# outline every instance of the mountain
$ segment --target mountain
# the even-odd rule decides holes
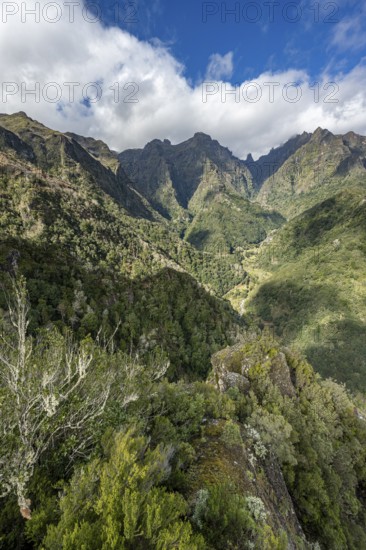
[[[245,162],[252,175],[254,181],[258,190],[260,189],[265,181],[274,175],[289,158],[297,152],[299,148],[308,143],[311,138],[312,134],[304,132],[300,135],[298,135],[291,138],[284,144],[276,148],[272,148],[268,154],[262,156],[256,161],[254,161],[253,157],[249,154]]]
[[[236,282],[245,281],[246,273],[235,257],[222,257],[219,263],[214,255],[201,253],[180,238],[138,193],[129,188],[120,176],[123,172],[119,165],[114,172],[102,164],[74,139],[48,129],[22,114],[0,117],[0,130],[4,143],[1,153],[0,189],[1,215],[0,263],[2,280],[6,285],[7,277],[19,271],[26,275],[32,306],[32,331],[51,322],[61,327],[71,327],[81,339],[89,333],[96,335],[100,325],[109,333],[119,326],[117,337],[122,346],[145,355],[151,347],[163,348],[172,362],[171,375],[185,371],[194,377],[208,370],[211,352],[234,338],[243,323],[227,303],[219,298]],[[129,202],[125,198],[130,196],[138,199]]]
[[[18,137],[17,135],[3,127],[0,127],[0,141],[1,151],[6,153],[11,156],[15,154],[25,161],[28,161],[34,163],[36,162],[36,157],[34,152],[32,148]]]
[[[274,332],[285,344],[298,347],[322,376],[329,376],[346,383],[355,390],[366,391],[366,289],[365,285],[366,261],[366,190],[356,188],[343,190],[299,215],[276,232],[263,244],[246,264],[251,278],[250,291],[241,293],[241,298],[244,302],[243,310],[249,315],[253,314],[257,322],[269,325]],[[236,300],[240,302],[240,292]]]
[[[221,146],[217,141],[202,133],[196,133],[193,138],[174,146],[167,140],[154,140],[146,145],[144,149],[128,150],[119,154],[119,160],[138,190],[165,216],[171,217],[183,210],[196,211],[205,200],[207,196],[221,190],[232,191],[243,197],[248,197],[252,195],[253,189],[250,173],[243,162],[235,158],[228,149]]]
[[[117,155],[101,141],[53,131],[21,113],[0,116],[1,172],[1,231],[0,259],[3,273],[11,272],[15,257],[28,279],[34,311],[33,327],[49,322],[70,325],[83,337],[90,329],[95,333],[105,311],[109,312],[104,319],[110,331],[121,307],[127,310],[119,335],[137,350],[148,334],[156,344],[168,348],[177,371],[206,372],[210,354],[221,343],[231,342],[244,324],[270,325],[284,343],[298,346],[319,372],[346,382],[350,387],[363,389],[366,383],[363,273],[365,269],[363,251],[365,239],[364,218],[363,158],[366,139],[351,133],[340,137],[319,129],[313,134],[303,134],[258,160],[258,167],[278,162],[275,182],[253,183],[243,162],[203,133],[179,145],[154,140],[143,149]],[[168,171],[177,210],[168,215],[161,202],[159,213],[155,208],[161,182],[155,179],[160,165]],[[337,176],[330,176],[320,189],[314,185],[310,168],[320,147],[322,163],[327,167],[331,159],[338,162]],[[280,176],[297,163],[303,192],[287,193]],[[281,202],[275,205],[286,213],[305,210],[287,223],[282,215],[259,205],[268,190]],[[184,295],[195,296],[203,311],[199,343],[194,342],[194,326],[200,314],[192,303],[177,307]],[[217,326],[215,337],[209,336],[210,312]],[[108,306],[110,285],[115,289],[112,308]],[[136,183],[130,178],[133,165],[139,176]],[[173,292],[167,301],[163,292],[164,285]],[[154,312],[144,319],[144,303]],[[243,319],[232,310],[223,296],[231,302]],[[163,304],[162,319],[158,319],[159,301]],[[102,279],[98,289],[92,287],[97,278]],[[121,164],[128,158],[126,173]]]
[[[291,218],[329,197],[346,186],[360,185],[364,187],[366,182],[366,137],[350,132],[344,135],[335,135],[328,131],[319,128],[312,134],[303,134],[291,140],[281,147],[272,151],[267,157],[262,157],[254,164],[253,173],[256,168],[261,178],[263,172],[267,175],[263,183],[259,177],[257,185],[262,184],[256,199],[262,205],[276,209],[287,218]],[[267,173],[263,171],[266,165]],[[270,176],[268,170],[272,170]]]
[[[260,204],[275,208],[291,220],[266,238],[260,246],[247,252],[243,263],[249,273],[249,283],[232,289],[227,296],[239,311],[254,316],[255,322],[267,326],[285,343],[299,348],[320,373],[346,383],[356,391],[366,389],[366,327],[365,290],[363,281],[366,270],[365,258],[366,180],[366,138],[351,132],[344,135],[333,135],[330,131],[319,128],[312,134],[302,134],[258,160],[257,171],[262,166],[271,166],[272,175],[264,180],[256,198]]]
[[[120,166],[114,165],[112,169],[99,161],[80,144],[81,138],[75,139],[73,135],[68,135],[48,129],[42,124],[27,117],[25,113],[21,112],[13,115],[0,115],[0,125],[20,138],[21,142],[31,148],[34,157],[32,161],[40,170],[66,181],[78,181],[82,179],[97,187],[101,186],[102,190],[118,201],[130,214],[150,219],[154,218],[153,210],[139,195],[132,187],[130,181]],[[106,145],[103,150],[108,150]],[[21,149],[16,149],[18,153]]]
[[[160,293],[165,280],[173,290],[179,281],[187,295],[195,292],[195,280],[203,286],[199,293],[219,325],[220,314],[226,319],[224,328],[218,328],[217,341],[228,342],[243,322],[218,299],[225,295],[248,323],[271,324],[284,343],[299,346],[320,373],[333,376],[355,388],[365,385],[364,300],[362,280],[364,231],[363,192],[356,175],[362,175],[364,138],[355,134],[336,136],[319,129],[313,134],[303,134],[258,160],[258,166],[264,166],[276,159],[279,164],[271,196],[283,197],[281,203],[297,210],[323,194],[330,196],[288,222],[275,211],[266,209],[252,199],[260,184],[251,184],[243,163],[205,134],[197,134],[191,139],[176,146],[156,139],[141,150],[115,154],[100,140],[52,131],[21,113],[14,115],[0,115],[2,232],[1,259],[5,273],[14,254],[20,253],[20,264],[29,278],[36,315],[34,326],[47,320],[74,325],[82,335],[99,324],[107,297],[106,287],[102,283],[98,300],[94,298],[91,280],[99,273],[117,287],[116,304],[132,292],[135,314],[125,319],[121,334],[133,333],[133,345],[138,349],[142,336],[153,332],[160,324],[154,316],[147,322],[141,322],[144,286],[149,289],[153,301],[158,298],[164,304],[163,325],[167,316],[178,316],[172,298],[166,302]],[[345,179],[331,178],[313,193],[304,186],[303,194],[287,195],[278,177],[298,160],[301,178],[305,173],[305,161],[317,147],[324,148],[325,164],[336,157],[346,173]],[[167,219],[149,203],[151,190],[160,191],[155,176],[163,164],[169,172],[176,202],[184,218]],[[53,298],[55,272],[50,266],[46,269],[47,255],[64,265],[63,291]],[[190,362],[184,358],[185,341],[191,334],[183,335],[177,323],[172,330],[180,334],[176,364],[178,371]],[[126,164],[128,173],[133,165],[140,175],[138,189],[119,163],[128,157],[141,159]],[[192,370],[204,371],[210,352],[207,347],[203,357],[197,356]],[[88,289],[77,314],[74,307],[79,285]],[[43,286],[36,282],[39,272],[32,258],[35,254],[43,268]],[[173,350],[170,333],[160,326],[163,343]],[[262,200],[269,183],[266,179],[255,200]],[[338,191],[349,181],[356,181],[356,186],[346,191]],[[326,331],[326,344],[313,336]],[[231,182],[230,169],[241,176]],[[109,313],[107,325],[112,327],[114,313]],[[76,278],[68,267],[75,262]],[[210,176],[205,170],[205,165],[211,165]],[[336,146],[340,148],[348,160],[344,160]],[[333,332],[341,337],[334,343]],[[191,315],[188,304],[184,314]],[[344,367],[351,352],[352,360]],[[204,296],[207,291],[217,297]],[[346,347],[351,340],[352,352]]]
[[[262,242],[272,230],[279,228],[285,221],[284,217],[276,211],[271,211],[263,208],[259,205],[230,192],[220,192],[214,194],[211,199],[202,206],[189,224],[185,233],[185,239],[200,250],[219,252],[240,253],[244,250]]]
[[[110,150],[108,146],[102,141],[89,137],[84,137],[71,132],[67,132],[64,134],[77,142],[90,154],[105,166],[115,172],[117,171],[119,167],[118,156],[116,152]]]
[[[220,253],[227,253],[262,241],[270,230],[279,227],[284,220],[278,213],[270,211],[252,203],[250,199],[254,196],[255,190],[252,176],[245,163],[234,157],[230,151],[206,134],[196,133],[193,138],[174,146],[167,140],[155,140],[146,145],[144,149],[123,151],[119,156],[120,162],[133,182],[135,187],[160,213],[179,227],[182,235],[199,249]]]
[[[290,220],[255,199],[269,182],[256,181],[251,157],[244,164],[208,136],[200,134],[177,146],[155,140],[143,149],[118,155],[102,142],[88,137],[52,131],[21,113],[0,116],[0,466],[0,548],[11,550],[101,548],[215,550],[226,548],[265,550],[311,550],[323,548],[358,550],[366,546],[366,429],[364,408],[366,383],[365,347],[366,197],[358,178],[364,139],[354,135],[342,138],[354,152],[354,159],[344,164],[344,178],[323,188],[327,196],[307,209],[307,201],[318,200],[309,192],[293,209],[306,209]],[[322,132],[302,135],[268,156],[285,166],[315,140],[334,139]],[[332,380],[322,380],[304,356],[323,374],[347,383],[357,397]],[[283,203],[277,205],[287,216],[292,198],[283,187]],[[347,173],[357,183],[351,188],[345,187]]]

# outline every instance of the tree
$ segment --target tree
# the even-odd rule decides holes
[[[170,461],[174,451],[172,446],[159,445],[152,449],[146,436],[138,434],[134,428],[127,432],[115,434],[107,459],[90,461],[86,467],[75,473],[60,502],[61,516],[57,526],[51,525],[43,542],[43,548],[53,550],[57,548],[70,549],[79,548],[111,550],[169,550],[175,548],[182,550],[197,550],[205,548],[204,539],[199,535],[194,535],[190,522],[185,519],[188,511],[188,505],[182,495],[168,491],[163,485],[170,473]]]
[[[8,301],[8,323],[4,327],[1,335],[0,364],[0,496],[4,497],[11,493],[16,493],[21,513],[27,519],[31,518],[30,502],[27,496],[27,485],[40,458],[58,438],[73,435],[74,447],[70,458],[85,452],[93,437],[91,427],[95,420],[102,415],[111,392],[112,382],[116,382],[117,369],[125,384],[118,384],[119,400],[122,407],[137,399],[136,386],[133,382],[140,372],[137,365],[126,362],[119,363],[118,356],[108,351],[106,346],[100,348],[90,338],[77,345],[69,336],[64,337],[54,329],[43,330],[37,340],[27,335],[29,308],[25,279],[21,278],[13,282],[13,296]]]

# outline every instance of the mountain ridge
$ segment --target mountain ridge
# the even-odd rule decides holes
[[[202,132],[176,148],[168,141],[153,140],[147,147],[148,172],[138,164],[152,190],[169,193],[154,196],[166,210],[157,211],[145,188],[137,188],[116,155],[103,142],[69,133],[54,132],[21,114],[0,119],[0,325],[2,339],[0,389],[1,408],[0,485],[8,490],[0,509],[0,545],[10,549],[71,547],[109,548],[112,538],[126,548],[167,548],[172,545],[191,550],[221,549],[313,550],[317,548],[359,549],[365,545],[366,437],[363,389],[366,385],[365,345],[366,199],[363,185],[346,186],[347,177],[324,186],[324,199],[309,207],[308,194],[297,207],[304,210],[288,220],[268,206],[259,204],[252,176],[239,160]],[[331,134],[321,130],[293,141],[288,149],[270,153],[287,165],[304,146],[334,142]],[[363,138],[351,133],[341,138],[346,155],[339,160],[344,174],[359,166],[363,153]],[[26,375],[20,377],[22,408],[14,405],[13,379],[2,375],[17,356],[18,340],[30,350],[22,364]],[[91,395],[102,393],[111,385],[104,408],[74,431],[65,421],[80,411],[88,415]],[[9,303],[15,288],[27,311],[28,333],[19,332]],[[303,356],[310,358],[319,372],[345,382],[358,396],[352,399],[347,389],[317,374]],[[44,436],[51,444],[29,465]],[[69,400],[59,402],[60,395],[71,395],[64,383],[76,390]],[[75,363],[82,390],[68,369]],[[36,404],[35,415],[29,414],[29,395]],[[53,373],[60,368],[60,393]],[[34,437],[28,439],[28,425],[35,426]],[[280,204],[286,211],[292,197]],[[44,427],[39,437],[39,414]],[[92,370],[83,367],[91,358]],[[279,167],[277,181],[282,193]]]
[[[272,166],[272,174],[264,180],[256,199],[262,206],[269,206],[281,212],[285,217],[293,217],[325,199],[344,187],[353,185],[364,186],[366,182],[366,137],[352,133],[336,135],[319,127],[310,137],[306,136],[305,143],[299,145],[294,153],[283,160],[282,164]]]
[[[319,273],[311,268],[305,277],[308,252],[299,248],[301,242],[308,242],[309,250],[323,249],[326,258],[330,244],[320,239],[325,230],[334,232],[334,241],[347,242],[354,246],[352,236],[363,226],[360,216],[354,218],[354,227],[346,221],[358,210],[348,206],[356,196],[360,202],[365,191],[366,139],[350,131],[343,136],[335,136],[327,130],[319,128],[312,134],[303,133],[258,160],[258,166],[277,160],[276,172],[260,186],[247,178],[249,169],[226,148],[202,132],[175,146],[168,140],[152,140],[144,149],[127,151],[126,155],[143,159],[130,161],[143,177],[137,186],[124,166],[124,157],[113,152],[101,141],[71,133],[54,132],[21,112],[14,115],[0,115],[0,136],[3,183],[3,227],[9,236],[21,235],[32,242],[45,240],[68,247],[72,254],[81,256],[88,265],[112,266],[134,277],[167,268],[193,276],[209,292],[229,300],[243,317],[244,322],[275,323],[287,344],[288,323],[296,326],[300,317],[308,319],[307,306],[319,325],[323,318],[317,309],[327,299],[326,284],[335,284],[330,265],[327,282],[317,280]],[[361,355],[363,324],[349,313],[348,293],[338,285],[339,298],[327,322],[337,327],[355,341],[358,351],[353,360]],[[319,365],[315,355],[319,343],[309,352],[316,367],[329,375],[333,367],[339,378],[355,385],[359,370],[346,372],[325,345]],[[168,212],[158,211],[142,183],[150,181],[148,190],[161,190],[169,179],[170,192],[177,204]],[[263,260],[263,253],[268,253],[272,243],[281,243],[275,260],[283,268],[282,272]],[[344,248],[344,256],[338,255],[341,275],[357,252]],[[333,170],[320,186],[312,178],[315,165],[325,173],[330,164]],[[306,278],[309,292],[297,287],[294,280],[285,282],[287,270],[296,278]],[[303,309],[291,299],[294,290],[305,299]],[[356,281],[351,294],[362,301],[362,289]],[[263,268],[271,278],[266,282],[261,279]],[[351,321],[341,324],[336,318],[337,314]],[[307,341],[301,335],[296,338],[304,347]],[[290,221],[267,204],[289,215]],[[310,297],[311,288],[318,297],[317,303]],[[289,184],[289,179],[295,173],[297,179]],[[154,180],[156,174],[161,175],[161,182]],[[324,371],[328,358],[330,367]],[[178,197],[186,191],[184,200]],[[254,186],[248,191],[250,181]]]
[[[0,115],[0,126],[17,136],[33,151],[32,163],[36,165],[40,170],[47,171],[64,179],[74,179],[80,177],[88,180],[92,185],[101,186],[104,191],[115,199],[131,214],[153,219],[154,215],[151,209],[132,187],[129,179],[121,167],[116,167],[115,171],[101,163],[80,144],[73,134],[65,134],[61,132],[52,130],[28,117],[23,111],[12,115]]]

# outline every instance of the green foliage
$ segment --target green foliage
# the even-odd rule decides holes
[[[28,548],[26,538],[24,531],[24,521],[19,512],[19,507],[15,496],[10,498],[1,500],[0,517],[0,550],[15,550],[19,548]]]
[[[120,324],[116,339],[125,351],[147,355],[154,348],[162,347],[171,360],[171,375],[178,378],[184,370],[199,377],[208,373],[210,354],[230,342],[242,324],[228,304],[213,295],[224,295],[231,286],[245,280],[247,274],[236,258],[226,256],[217,261],[216,255],[200,252],[181,239],[176,229],[159,217],[153,222],[130,197],[131,213],[118,198],[129,193],[127,188],[121,191],[122,182],[73,141],[19,114],[2,120],[11,130],[19,133],[25,141],[22,146],[35,149],[43,169],[7,150],[4,159],[4,170],[0,175],[0,188],[2,205],[0,255],[0,280],[6,284],[4,273],[22,272],[27,278],[32,308],[31,331],[53,322],[61,329],[68,327],[81,339],[90,334],[95,337],[101,327],[108,337]],[[111,152],[106,160],[114,160]]]
[[[357,549],[363,543],[365,510],[360,494],[366,486],[366,429],[346,391],[332,381],[322,381],[313,374],[310,366],[298,356],[286,350],[286,363],[281,363],[283,371],[278,372],[278,350],[273,341],[253,339],[242,346],[246,363],[251,362],[251,391],[245,396],[244,425],[234,419],[240,394],[232,389],[229,396],[218,392],[212,385],[162,382],[149,387],[142,378],[140,384],[147,387],[138,403],[132,407],[124,420],[106,410],[106,416],[95,427],[95,437],[103,442],[95,448],[94,457],[76,466],[70,481],[66,482],[65,464],[59,461],[58,471],[54,469],[63,444],[45,455],[45,463],[29,486],[34,507],[32,520],[27,523],[26,536],[34,547],[47,548],[130,548],[168,548],[175,540],[178,548],[287,549],[288,535],[295,540],[289,524],[293,516],[284,511],[291,504],[287,491],[291,494],[299,519],[308,538],[327,547]],[[9,501],[0,517],[3,524],[3,538],[11,549],[14,543],[4,525],[11,509]],[[282,378],[287,376],[286,367],[291,370],[295,393],[289,395],[283,394]],[[274,518],[273,498],[279,498],[277,506],[283,506],[280,530]],[[239,348],[227,354],[235,369],[241,362]],[[197,466],[204,455],[203,476],[197,476]],[[139,428],[127,429],[137,416],[139,420]],[[111,421],[120,430],[123,421],[123,432],[115,433]],[[21,529],[14,540],[25,539]],[[282,468],[287,487],[278,468],[278,462]],[[268,500],[269,486],[274,493]],[[297,549],[304,549],[300,540]],[[108,431],[101,437],[103,428]]]
[[[188,506],[181,495],[167,492],[160,484],[169,475],[170,467],[169,463],[173,448],[159,446],[154,449],[149,449],[147,439],[129,430],[125,435],[120,434],[116,436],[109,455],[104,460],[91,462],[87,467],[75,474],[65,495],[61,501],[61,517],[57,526],[51,526],[43,543],[45,549],[67,548],[72,549],[149,549],[169,550],[172,544],[183,550],[203,548],[203,538],[193,534],[191,526],[184,518]]]
[[[263,409],[255,410],[249,418],[250,425],[256,429],[260,434],[262,444],[270,447],[282,464],[296,464],[296,457],[293,442],[293,437],[292,435],[293,429],[290,423],[280,414],[271,413]]]
[[[185,372],[192,377],[202,377],[207,374],[210,364],[210,357],[213,352],[230,342],[240,328],[241,322],[227,303],[209,294],[189,275],[165,268],[155,275],[133,280],[102,270],[86,270],[68,254],[49,246],[38,247],[22,242],[13,241],[0,248],[0,263],[6,264],[6,258],[15,250],[21,251],[20,270],[26,275],[31,304],[30,329],[34,334],[38,327],[54,323],[63,331],[70,327],[79,340],[90,334],[96,338],[100,328],[107,338],[113,334],[116,328],[115,341],[126,353],[138,352],[141,358],[148,360],[148,356],[160,349],[164,350],[172,365],[170,375],[176,378]],[[0,307],[6,308],[4,297],[0,295]],[[4,283],[9,284],[6,277]]]
[[[192,520],[203,534],[210,547],[220,549],[225,548],[238,550],[250,548],[272,550],[287,550],[287,537],[283,532],[277,537],[269,525],[265,523],[267,515],[265,511],[263,503],[260,498],[251,496],[243,497],[232,484],[223,483],[213,485],[198,492],[195,501],[195,506]]]
[[[263,241],[271,230],[279,228],[284,221],[281,215],[275,212],[263,210],[259,205],[232,193],[221,193],[215,195],[211,200],[207,200],[207,204],[199,211],[190,225],[185,235],[185,239],[201,250],[217,253],[233,253],[236,249],[240,251]]]
[[[240,431],[240,427],[235,423],[230,420],[225,423],[223,431],[221,437],[222,442],[227,446],[230,447],[237,445],[241,445],[243,442]]]
[[[263,246],[253,260],[253,273],[259,271],[264,274],[261,282],[253,283],[246,302],[246,311],[254,316],[256,321],[270,323],[274,333],[284,344],[295,346],[305,354],[315,369],[324,376],[331,376],[354,390],[364,391],[366,387],[366,372],[364,365],[366,339],[364,287],[364,274],[366,270],[364,243],[366,235],[364,191],[356,188],[349,188],[319,204],[289,222],[274,235],[272,241]]]
[[[244,497],[239,495],[231,485],[223,484],[217,484],[209,488],[206,493],[199,492],[196,498],[196,503],[193,517],[208,543],[214,548],[230,548],[243,549],[247,548],[247,541],[251,538],[252,534],[256,529],[256,524],[249,511]]]
[[[282,146],[272,151],[254,164],[254,168],[259,168],[258,172],[266,176],[257,197],[260,203],[276,209],[288,218],[292,218],[319,203],[334,195],[340,190],[357,185],[364,187],[365,181],[365,167],[363,161],[365,153],[364,137],[351,132],[345,135],[334,135],[326,129],[319,128],[312,134],[303,134],[292,139]]]
[[[21,498],[33,519],[23,521],[13,494],[0,501],[0,548],[7,550],[180,549],[277,550],[319,548],[358,550],[366,547],[366,432],[363,394],[354,401],[345,388],[330,380],[322,380],[300,354],[279,346],[273,336],[304,351],[316,369],[361,390],[364,386],[365,329],[364,322],[365,225],[364,166],[344,156],[348,146],[342,139],[320,131],[294,139],[288,149],[269,153],[284,166],[264,187],[258,198],[290,215],[316,205],[272,234],[284,221],[281,215],[248,201],[255,189],[247,166],[206,136],[198,134],[179,148],[176,172],[164,157],[171,144],[152,142],[141,192],[149,193],[150,204],[133,190],[114,153],[100,141],[54,132],[21,114],[0,117],[0,143],[3,163],[0,178],[0,280],[5,292],[0,295],[2,368],[0,373],[1,475],[12,470],[6,485],[20,479],[31,501]],[[29,333],[23,343],[23,359],[14,343],[7,303],[12,278],[26,275],[31,307]],[[92,368],[69,400],[67,368],[92,355]],[[89,403],[102,395],[112,377],[113,383],[103,410],[85,423],[74,422]],[[323,167],[322,185],[313,185],[312,172],[322,147],[327,160],[341,160],[336,178],[328,166]],[[14,387],[6,383],[4,360],[27,365]],[[244,333],[244,322],[222,298],[226,294],[246,316],[251,328]],[[335,195],[343,184],[344,167],[349,163],[349,183],[361,185]],[[149,176],[156,165],[165,167],[158,179]],[[348,135],[362,149],[365,145],[355,136]],[[167,379],[157,382],[168,366]],[[33,413],[34,403],[45,405]]]
[[[265,521],[267,517],[267,513],[264,506],[263,502],[260,497],[251,496],[247,496],[246,498],[246,502],[249,510],[253,517],[257,522],[263,522]]]
[[[365,513],[362,501],[358,497],[360,488],[365,486],[366,477],[365,462],[366,425],[355,413],[355,408],[345,388],[330,380],[323,381],[314,375],[306,362],[287,350],[286,362],[283,366],[282,377],[287,378],[286,369],[291,368],[291,379],[296,381],[295,392],[291,398],[277,390],[283,385],[276,386],[272,380],[276,359],[275,354],[269,363],[264,355],[266,378],[262,376],[263,372],[259,367],[251,370],[252,388],[256,391],[248,395],[249,427],[248,434],[255,445],[257,440],[256,431],[269,450],[275,454],[282,465],[287,485],[293,498],[306,534],[313,540],[317,540],[327,548],[358,548],[352,533],[356,530],[365,545],[365,533],[359,534]],[[244,348],[248,358],[252,355],[257,358],[259,344],[254,342]]]

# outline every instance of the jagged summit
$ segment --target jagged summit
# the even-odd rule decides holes
[[[78,178],[84,178],[91,185],[101,189],[116,200],[120,204],[132,215],[142,216],[151,219],[153,215],[151,210],[131,186],[131,182],[119,164],[118,160],[105,144],[92,138],[84,138],[73,133],[66,134],[49,128],[27,116],[24,112],[9,115],[5,114],[0,115],[0,126],[8,131],[8,143],[11,135],[16,150],[22,149],[29,160],[39,168],[65,181],[73,181]]]
[[[311,139],[314,140],[322,139],[329,138],[327,139],[334,137],[334,134],[328,130],[320,127],[319,126],[311,136]]]
[[[146,197],[160,213],[169,218],[181,214],[182,210],[191,210],[199,207],[207,196],[208,187],[213,194],[221,189],[229,190],[244,197],[249,197],[253,193],[251,175],[244,162],[234,157],[230,151],[208,135],[202,132],[196,132],[194,136],[174,146],[169,140],[154,140],[150,142],[142,149],[130,149],[119,154],[118,158],[138,191]]]
[[[20,111],[16,113],[15,112],[15,116],[21,116],[31,119],[29,120],[33,120],[23,111]],[[8,115],[11,116],[13,115]]]
[[[287,217],[292,217],[332,195],[346,186],[359,185],[365,187],[366,181],[366,138],[352,132],[342,135],[334,134],[328,130],[318,127],[313,134],[304,133],[290,140],[280,147],[273,150],[267,155],[262,157],[254,164],[254,168],[261,178],[261,183],[258,198],[261,204],[273,207],[278,210]]]
[[[193,137],[192,139],[206,141],[213,141],[210,135],[207,134],[203,132],[196,132]]]
[[[61,170],[65,178],[66,163],[71,168],[77,165],[96,183],[134,214],[150,217],[148,202],[157,213],[168,219],[192,219],[214,201],[221,200],[224,195],[259,202],[264,209],[274,209],[287,217],[291,217],[331,195],[335,190],[343,188],[345,176],[351,182],[365,183],[366,167],[366,139],[352,131],[343,135],[336,135],[326,129],[319,127],[312,133],[306,132],[292,137],[286,142],[255,161],[249,152],[245,162],[235,157],[230,150],[206,133],[198,132],[181,143],[174,144],[168,139],[153,139],[144,148],[127,150],[118,154],[100,140],[81,136],[71,132],[63,133],[51,129],[32,119],[24,112],[0,115],[0,125],[22,141],[18,142],[8,134],[2,138],[5,144],[13,143],[24,156],[45,169]],[[206,239],[207,224],[199,224],[200,239]]]

